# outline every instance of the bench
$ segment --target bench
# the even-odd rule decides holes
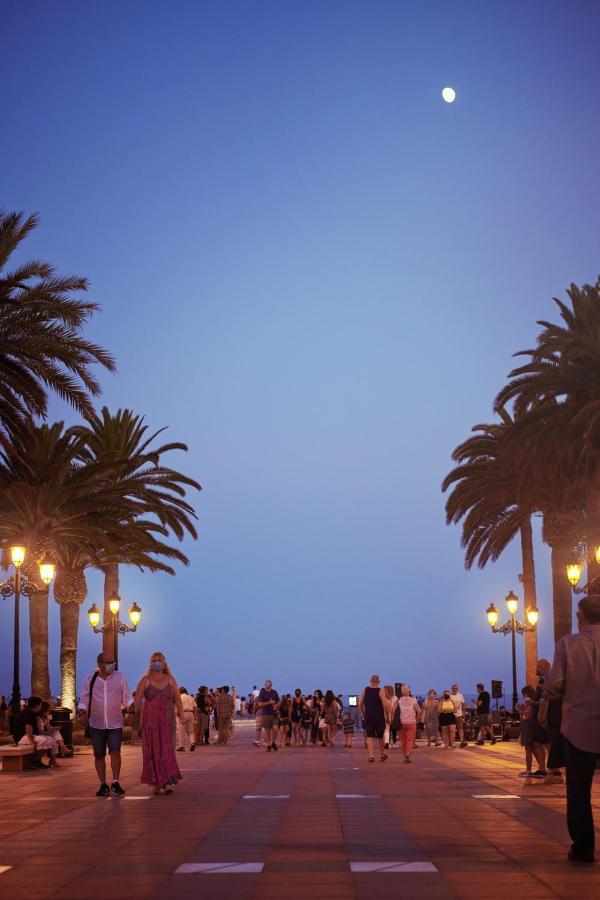
[[[36,754],[32,752],[29,747],[10,745],[4,745],[0,747],[0,757],[2,761],[2,771],[22,771],[25,767],[25,762],[30,763],[36,761]]]

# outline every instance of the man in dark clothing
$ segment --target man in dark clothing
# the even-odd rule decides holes
[[[26,707],[21,712],[14,723],[13,736],[16,743],[22,746],[27,744],[31,745],[31,752],[35,757],[35,767],[48,768],[41,761],[43,751],[51,748],[49,739],[39,734],[39,724],[38,715],[41,709],[42,701],[40,697],[29,697]]]
[[[476,686],[478,691],[477,708],[478,725],[479,727],[476,743],[484,746],[486,731],[489,736],[492,744],[496,744],[496,739],[493,734],[490,718],[490,704],[491,700],[489,692],[485,690],[485,686],[481,683]]]

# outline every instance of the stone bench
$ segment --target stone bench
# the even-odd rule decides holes
[[[2,761],[2,771],[22,771],[25,767],[25,762],[29,763],[34,762],[36,758],[36,754],[32,752],[29,747],[10,745],[0,746],[0,757]]]

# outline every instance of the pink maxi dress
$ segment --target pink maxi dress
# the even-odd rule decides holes
[[[176,729],[173,685],[169,682],[162,690],[148,684],[143,693],[144,701],[142,712],[141,735],[143,758],[142,782],[161,788],[177,783],[182,778],[175,755],[175,739]]]

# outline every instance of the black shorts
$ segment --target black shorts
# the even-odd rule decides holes
[[[366,733],[368,738],[372,738],[383,739],[385,730],[385,722],[371,723],[366,722]]]

